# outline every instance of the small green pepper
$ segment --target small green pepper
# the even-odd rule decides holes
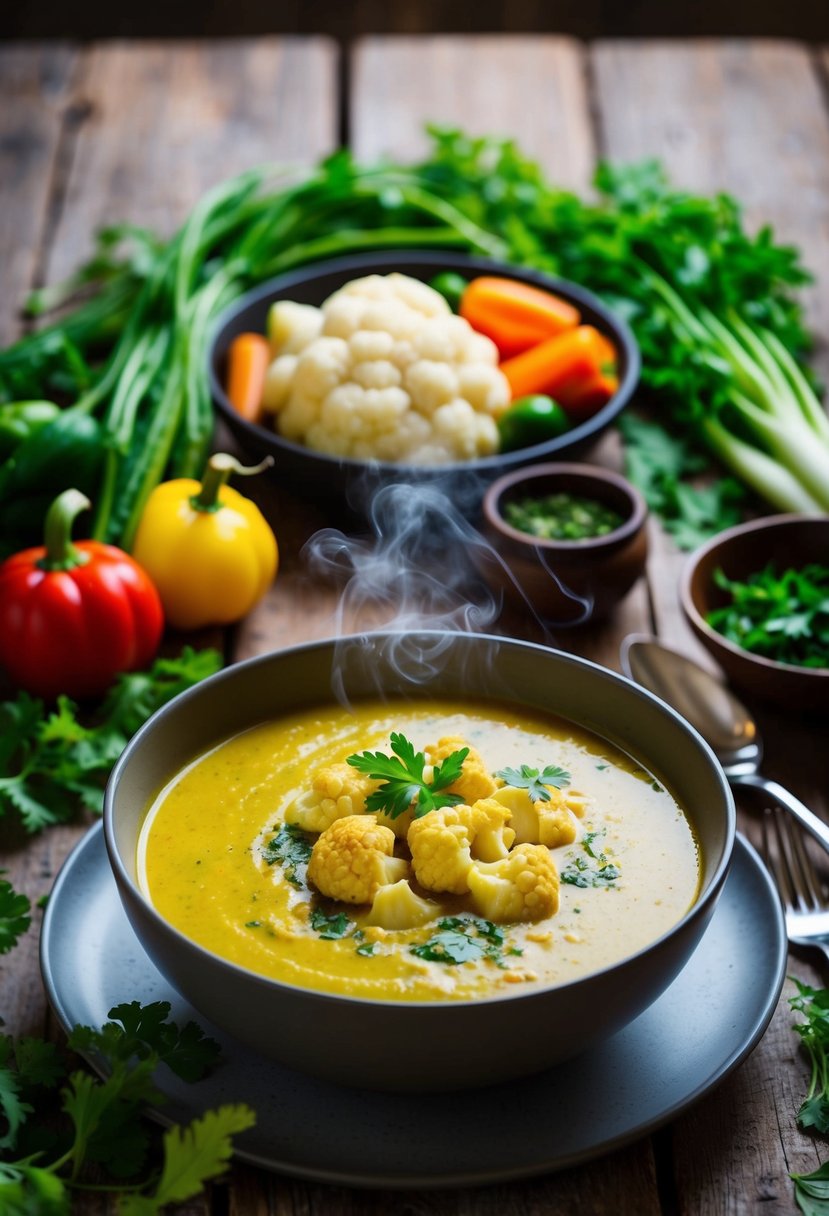
[[[501,416],[498,421],[501,451],[507,452],[546,442],[563,434],[570,428],[571,423],[564,409],[550,397],[542,395],[531,395],[516,400]]]
[[[59,415],[60,409],[56,404],[43,400],[27,400],[0,405],[0,460],[5,460],[18,448],[21,443]]]
[[[461,298],[469,282],[460,274],[446,271],[438,274],[428,283],[432,288],[444,297],[454,313],[459,311]]]
[[[59,411],[56,417],[22,441],[12,454],[0,467],[0,542],[5,553],[11,548],[37,544],[42,533],[44,510],[53,498],[72,483],[90,498],[96,494],[104,456],[104,443],[99,423],[88,414],[71,409]]]

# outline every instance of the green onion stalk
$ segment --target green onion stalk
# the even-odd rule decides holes
[[[211,332],[219,314],[249,286],[306,262],[355,251],[389,247],[425,246],[461,248],[492,256],[504,255],[507,246],[448,202],[394,171],[351,167],[343,178],[336,158],[299,181],[268,190],[269,169],[249,171],[208,191],[170,242],[153,244],[134,229],[122,229],[124,237],[140,239],[141,258],[127,256],[120,270],[113,253],[113,230],[108,230],[92,263],[58,288],[36,293],[31,310],[40,313],[55,305],[72,310],[0,353],[0,396],[26,396],[25,379],[67,378],[66,349],[77,351],[76,399],[66,410],[93,414],[100,420],[105,453],[92,530],[94,537],[129,548],[151,489],[166,476],[199,477],[203,470],[212,437],[213,416],[207,377],[207,357]]]

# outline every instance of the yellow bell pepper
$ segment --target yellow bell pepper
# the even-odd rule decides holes
[[[151,494],[140,519],[131,554],[146,571],[159,591],[168,625],[181,630],[191,630],[210,625],[227,625],[244,617],[262,597],[275,578],[278,566],[278,547],[273,532],[257,506],[225,483],[231,473],[250,475],[272,464],[271,457],[255,468],[245,468],[229,455],[220,453],[211,457],[201,483],[191,479],[177,479],[162,483]]]

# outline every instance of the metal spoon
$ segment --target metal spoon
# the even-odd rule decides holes
[[[780,784],[761,775],[759,769],[763,754],[762,742],[757,727],[748,710],[718,679],[696,663],[652,638],[640,635],[629,635],[622,644],[621,661],[625,674],[667,702],[694,726],[715,752],[731,785],[760,791],[789,812],[829,851],[829,827],[794,795]]]

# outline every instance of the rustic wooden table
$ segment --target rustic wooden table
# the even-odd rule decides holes
[[[129,220],[171,232],[206,186],[265,159],[307,163],[346,140],[363,159],[387,152],[404,159],[422,151],[424,120],[461,124],[473,131],[513,135],[563,185],[586,190],[596,158],[662,157],[677,184],[708,192],[723,188],[745,200],[750,224],[772,223],[781,238],[800,245],[819,282],[809,295],[810,319],[818,336],[829,331],[829,143],[826,97],[829,56],[794,44],[767,42],[602,42],[589,46],[558,37],[488,37],[369,38],[344,59],[325,38],[213,42],[7,45],[0,50],[0,182],[0,250],[5,275],[0,303],[0,339],[10,341],[20,329],[16,310],[30,286],[62,278],[89,250],[94,229],[110,221]],[[789,982],[761,1045],[713,1093],[658,1132],[584,1167],[508,1185],[416,1194],[325,1186],[239,1165],[186,1211],[217,1214],[406,1212],[419,1214],[602,1213],[781,1213],[794,1211],[789,1171],[814,1169],[825,1149],[795,1129],[794,1118],[807,1075],[791,1027]],[[282,550],[282,571],[266,601],[226,640],[229,660],[332,633],[336,594],[310,582],[299,555],[306,538],[328,522],[323,514],[274,488],[266,501]],[[563,645],[618,670],[619,642],[630,631],[652,631],[700,657],[679,613],[675,591],[682,558],[655,524],[648,572],[607,625],[557,639]],[[793,707],[790,716],[759,715],[768,743],[767,772],[788,783],[815,811],[829,817],[829,750]],[[39,979],[37,925],[0,966],[0,1011],[11,1034],[58,1034]],[[48,892],[61,862],[88,825],[80,822],[27,841],[0,836],[0,866],[33,901]],[[806,959],[790,958],[790,972],[812,982],[825,980]],[[609,436],[592,456],[618,466],[618,440]],[[114,1212],[104,1196],[77,1202],[78,1212]],[[495,627],[520,633],[530,626],[510,618]],[[749,836],[756,830],[747,811],[740,821]],[[829,371],[825,349],[818,348],[820,371]]]

